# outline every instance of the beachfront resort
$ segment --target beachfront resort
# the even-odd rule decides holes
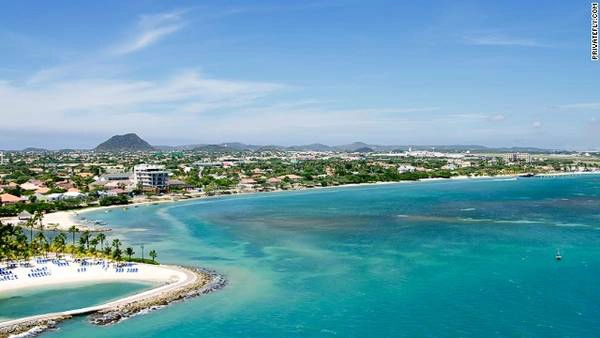
[[[190,149],[186,147],[162,150],[157,148],[135,151],[84,150],[50,151],[46,150],[4,151],[0,166],[0,220],[14,224],[22,224],[37,211],[46,213],[43,226],[47,229],[67,230],[74,224],[80,229],[93,231],[106,230],[102,226],[77,214],[77,210],[92,207],[103,207],[142,203],[150,203],[211,196],[317,188],[370,183],[396,182],[448,178],[474,178],[478,177],[588,173],[600,170],[600,154],[592,152],[556,151],[533,149],[529,152],[519,152],[481,148],[445,148],[376,146],[359,143],[342,147],[333,147],[312,145],[304,147],[265,147],[235,144],[200,146]]]
[[[116,237],[109,242],[104,233],[99,233],[93,238],[87,230],[79,234],[75,227],[71,227],[72,243],[68,243],[67,235],[63,232],[56,233],[37,231],[34,237],[33,226],[28,239],[22,227],[0,223],[0,293],[4,294],[24,290],[115,282],[144,282],[152,285],[148,290],[111,302],[91,307],[8,320],[0,321],[0,337],[27,332],[33,333],[52,327],[57,322],[81,314],[95,314],[94,323],[102,325],[116,322],[143,311],[184,298],[218,289],[224,285],[225,281],[222,277],[214,273],[175,266],[159,265],[155,258],[159,255],[155,250],[150,250],[148,254],[150,258],[134,257],[135,252],[130,246],[122,250],[122,242]],[[36,221],[43,216],[36,214],[32,221]]]

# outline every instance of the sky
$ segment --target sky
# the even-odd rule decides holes
[[[0,149],[19,149],[31,146],[47,148],[91,148],[112,135],[134,132],[154,145],[171,145],[232,142],[287,145],[317,143],[335,145],[361,141],[373,144],[407,145],[470,144],[493,146],[526,146],[585,150],[600,149],[600,62],[590,61],[590,1],[398,1],[394,0],[214,1],[111,1],[84,2],[56,1],[3,1],[0,13]]]

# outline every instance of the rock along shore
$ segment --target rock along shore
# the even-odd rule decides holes
[[[211,270],[192,268],[188,268],[198,274],[198,279],[193,283],[176,290],[170,291],[150,298],[111,308],[99,311],[91,315],[90,322],[100,326],[112,324],[139,314],[144,314],[161,308],[169,304],[212,292],[222,288],[226,285],[226,281],[224,277]]]
[[[183,301],[187,299],[218,290],[224,287],[227,283],[226,279],[221,275],[214,271],[200,268],[189,268],[183,268],[195,274],[196,278],[193,282],[183,285],[179,288],[167,291],[141,299],[118,305],[106,307],[101,307],[98,309],[85,312],[76,312],[71,314],[67,311],[62,313],[35,316],[29,319],[8,325],[3,325],[0,322],[0,338],[17,337],[34,337],[48,330],[56,329],[59,323],[75,316],[90,315],[90,322],[96,325],[102,326],[112,324],[134,316],[144,314],[161,308],[175,302]]]

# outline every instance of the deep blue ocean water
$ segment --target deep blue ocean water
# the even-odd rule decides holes
[[[217,198],[88,213],[87,217],[105,221],[115,229],[114,233],[140,251],[139,244],[145,243],[145,252],[156,248],[161,262],[210,267],[226,275],[230,283],[224,290],[106,327],[94,327],[84,317],[61,324],[61,329],[46,336],[75,337],[304,337],[598,337],[600,329],[600,176],[466,181],[444,181],[330,189]],[[557,247],[562,251],[563,261],[554,260]]]

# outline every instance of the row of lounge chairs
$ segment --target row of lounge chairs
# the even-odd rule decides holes
[[[139,271],[139,269],[137,268],[127,268],[127,270],[124,270],[126,269],[122,267],[114,269],[116,270],[114,271],[118,273],[124,272],[131,273],[135,273]]]
[[[41,267],[43,268],[39,268],[31,269],[30,273],[28,273],[28,277],[33,278],[49,276],[51,275],[51,272],[45,267]]]
[[[68,265],[70,265],[68,261],[58,260],[52,260],[52,263],[60,267],[70,266]]]
[[[0,268],[0,281],[5,281],[14,280],[18,279],[18,276],[13,273],[13,272],[3,268]]]

